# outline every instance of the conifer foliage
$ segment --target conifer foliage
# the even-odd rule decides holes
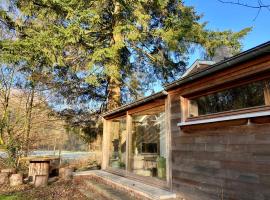
[[[96,101],[96,106],[111,109],[125,102],[131,101],[145,94],[145,92],[153,90],[153,85],[172,81],[179,77],[185,70],[188,57],[195,47],[201,47],[207,57],[211,57],[217,47],[224,45],[229,46],[235,53],[240,51],[241,47],[240,41],[250,30],[250,27],[237,32],[227,31],[213,31],[206,28],[207,23],[201,23],[202,15],[197,14],[194,8],[187,6],[180,0],[9,0],[1,7],[0,18],[1,27],[7,29],[14,37],[2,37],[0,43],[1,48],[0,57],[2,62],[20,62],[27,63],[31,67],[42,66],[47,69],[46,73],[50,74],[51,78],[47,80],[45,84],[64,84],[63,88],[57,87],[57,92],[65,98],[72,97],[78,101],[83,99]]]

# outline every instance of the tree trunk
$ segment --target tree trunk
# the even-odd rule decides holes
[[[25,152],[25,156],[27,156],[29,152],[29,146],[30,134],[32,123],[32,112],[34,99],[35,87],[34,85],[33,85],[30,92],[29,96],[29,100],[25,103],[27,104],[26,107],[26,122],[25,127],[26,125],[25,134],[26,135],[25,142],[25,146],[26,150]]]
[[[66,180],[68,180],[72,179],[73,174],[74,170],[74,168],[70,167],[72,168],[60,168],[59,171],[59,178]]]
[[[116,108],[120,106],[120,101],[121,95],[120,88],[120,84],[115,81],[111,80],[110,81],[109,83],[108,94],[109,92],[108,97],[108,109],[111,110]]]
[[[37,175],[35,179],[34,186],[37,187],[43,187],[47,186],[48,182],[48,176],[44,175]]]
[[[22,174],[12,174],[9,179],[10,185],[10,186],[15,187],[13,186],[18,186],[23,184],[23,178]]]
[[[121,96],[121,85],[120,81],[115,78],[111,78],[109,79],[108,92],[108,103],[107,108],[110,110],[114,109],[120,106]],[[114,5],[114,10],[113,14],[114,26],[115,28],[119,23],[119,15],[121,11],[121,7],[118,1],[113,1]],[[122,42],[122,38],[123,40],[121,33],[117,32],[118,33],[113,32],[112,44],[116,44]],[[119,58],[116,62],[120,70],[121,61],[120,63],[120,55],[117,57]]]
[[[54,155],[56,155],[56,142],[57,142],[56,138],[54,138],[54,142],[53,151]]]
[[[29,171],[28,176],[32,178],[32,182],[35,183],[35,179],[37,175],[43,175],[48,177],[49,175],[49,168],[50,162],[30,162],[29,167]]]
[[[0,186],[4,185],[4,186],[8,185],[9,181],[9,173],[3,172],[1,173],[0,174]]]
[[[9,124],[8,123],[8,113],[9,103],[11,91],[12,86],[14,78],[15,70],[16,69],[13,69],[10,78],[10,80],[6,80],[4,81],[5,83],[3,88],[4,88],[3,92],[1,94],[4,98],[2,116],[0,124],[0,145],[4,145],[5,144],[3,136],[4,134],[4,129],[8,129]],[[5,77],[4,73],[3,72],[1,68],[1,70],[2,76]]]

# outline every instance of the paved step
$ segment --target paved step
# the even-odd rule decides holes
[[[99,196],[105,200],[136,200],[130,196],[125,192],[121,191],[119,191],[110,186],[105,184],[99,183],[93,180],[89,180],[89,179],[84,181],[85,187],[88,188],[98,194],[99,194]]]
[[[137,198],[135,199],[156,200],[160,200],[167,199],[167,200],[176,198],[176,194],[159,188],[155,187],[133,180],[113,174],[100,170],[91,170],[93,171],[89,171],[74,173],[74,178],[82,181],[83,180],[88,187],[92,187],[90,186],[93,185],[93,180],[98,185],[99,189],[105,189],[112,192],[113,195],[113,191],[117,192],[121,191],[125,193],[130,195],[122,197],[126,200],[132,199],[130,198],[135,197]],[[87,179],[89,182],[88,184],[86,181]]]
[[[81,193],[86,196],[88,200],[107,200],[102,197],[96,194],[91,191],[90,191],[87,189],[82,188],[78,188],[78,189],[80,192]]]

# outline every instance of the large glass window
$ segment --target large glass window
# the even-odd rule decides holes
[[[130,163],[130,168],[131,172],[139,175],[146,176],[157,177],[161,179],[166,179],[166,139],[165,120],[164,105],[159,107],[154,108],[132,115],[132,131]]]
[[[194,117],[209,114],[235,110],[246,108],[249,108],[266,105],[269,105],[269,81],[264,80],[232,88],[197,98],[189,101],[189,117]]]
[[[111,126],[110,130],[111,132],[110,143],[109,162],[110,167],[117,169],[125,169],[126,167],[126,140],[127,136],[126,125],[126,117],[120,117],[122,118],[115,119],[111,121]]]

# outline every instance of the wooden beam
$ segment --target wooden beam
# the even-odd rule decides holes
[[[169,95],[168,95],[166,100],[165,101],[165,120],[166,138],[166,152],[167,156],[166,163],[166,179],[168,187],[172,192],[172,170],[171,165],[172,167],[172,163],[171,140],[171,99]]]
[[[165,104],[165,100],[163,99],[156,99],[158,100],[154,100],[153,102],[146,104],[142,106],[140,106],[136,108],[129,110],[128,109],[128,114],[130,115],[146,110],[160,106],[164,105]]]
[[[122,111],[122,112],[112,115],[108,117],[105,117],[106,120],[108,120],[122,117],[126,115],[126,111]]]

